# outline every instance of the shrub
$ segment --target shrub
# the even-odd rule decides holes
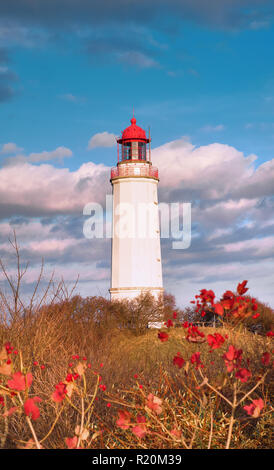
[[[187,448],[271,448],[270,434],[272,410],[270,388],[273,365],[273,351],[272,310],[246,295],[247,281],[238,284],[236,292],[226,291],[218,302],[213,291],[202,289],[193,302],[195,316],[189,316],[189,311],[174,310],[175,302],[173,296],[166,296],[160,304],[147,294],[133,301],[111,302],[101,297],[82,298],[66,288],[63,282],[59,283],[49,296],[50,288],[36,301],[40,276],[29,304],[25,305],[19,292],[25,270],[20,268],[19,251],[15,242],[18,264],[17,284],[13,284],[3,264],[2,268],[11,290],[10,299],[1,291],[0,355],[0,446],[7,448]],[[193,319],[205,317],[205,311],[217,316],[221,326],[217,329],[208,326],[203,328],[194,324]],[[147,330],[147,321],[165,319],[165,326],[160,330]],[[261,335],[254,335],[248,322],[252,322],[252,330],[260,331]]]

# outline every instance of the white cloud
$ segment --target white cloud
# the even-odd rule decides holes
[[[159,168],[160,179],[159,188],[159,202],[192,201],[192,243],[188,250],[172,250],[171,240],[162,240],[163,269],[165,288],[176,296],[179,304],[186,305],[201,288],[212,288],[220,296],[225,289],[234,289],[239,281],[248,279],[254,295],[265,301],[271,301],[273,280],[273,200],[274,160],[255,166],[256,155],[246,156],[234,147],[222,144],[211,144],[206,146],[196,147],[185,137],[153,149],[151,162]],[[35,164],[28,162],[20,165],[20,172],[16,166],[7,166],[0,169],[0,207],[2,216],[18,218],[18,226],[15,221],[10,225],[5,219],[0,225],[0,250],[12,259],[6,242],[11,230],[15,226],[26,258],[37,264],[43,255],[49,267],[57,267],[58,273],[71,283],[79,274],[81,293],[87,295],[107,295],[110,273],[110,240],[85,240],[82,233],[82,209],[87,202],[97,202],[104,204],[106,194],[110,192],[109,173],[111,168],[90,162],[83,165],[75,172],[65,168],[56,168],[49,164]],[[43,223],[36,220],[32,216],[49,218]],[[31,154],[33,159],[39,161],[37,154]]]
[[[217,229],[212,231],[207,238],[208,241],[210,241],[226,235],[229,235],[233,233],[233,227],[228,227],[230,228],[224,227],[226,228],[217,228]]]
[[[65,158],[73,156],[72,155],[72,151],[69,149],[65,147],[61,146],[52,151],[45,151],[38,153],[31,153],[28,157],[28,161],[33,163],[37,163],[42,161],[46,161],[55,160],[61,161]]]
[[[178,302],[183,306],[191,306],[190,302],[199,291],[203,288],[208,289],[213,289],[217,297],[221,297],[226,290],[236,290],[237,284],[247,278],[249,290],[248,293],[264,302],[267,302],[273,306],[273,284],[274,280],[273,271],[273,259],[260,261],[253,261],[239,262],[235,261],[216,264],[211,262],[205,263],[197,263],[194,267],[191,264],[187,265],[181,264],[181,267],[171,265],[168,269],[164,269],[165,279],[165,287],[168,292],[172,292]]]
[[[77,97],[74,95],[70,93],[66,94],[60,95],[60,99],[61,98],[65,100],[73,102],[77,102]]]
[[[274,158],[260,165],[256,170],[252,172],[252,176],[250,178],[246,178],[241,181],[238,180],[235,186],[235,197],[245,197],[252,198],[268,196],[273,195],[274,189]]]
[[[270,25],[271,24],[269,20],[255,20],[251,22],[249,26],[251,30],[256,30],[268,28]]]
[[[241,199],[237,201],[233,200],[228,200],[220,201],[216,203],[209,204],[208,206],[203,207],[203,205],[192,208],[193,219],[200,223],[204,227],[212,229],[216,228],[221,229],[227,228],[232,225],[232,227],[239,218],[245,218],[247,214],[249,214],[251,210],[255,208],[259,200],[255,199],[250,200],[248,199]]]
[[[205,132],[219,132],[225,130],[225,126],[222,124],[218,124],[220,125],[211,126],[213,125],[208,125],[204,126],[201,130]]]
[[[21,165],[27,163],[37,163],[54,160],[59,162],[59,163],[63,162],[64,158],[72,157],[72,151],[64,146],[61,146],[52,151],[44,151],[37,153],[32,153],[27,156],[20,154],[14,155],[16,156],[9,157],[4,161],[4,165],[11,166],[17,165]],[[18,151],[21,149],[17,149]]]
[[[189,142],[185,137],[166,144],[152,150],[152,161],[159,168],[160,184],[159,188],[164,188],[166,198],[170,198],[172,193],[176,192],[177,197],[189,194],[190,198],[199,198],[204,201],[223,198],[228,196],[232,197],[235,187],[241,187],[242,183],[248,181],[255,174],[253,163],[257,157],[254,155],[244,156],[244,154],[233,147],[227,145],[215,143],[206,146],[196,147]],[[240,196],[244,199],[244,193]]]
[[[116,136],[106,131],[105,132],[99,133],[96,134],[91,137],[88,143],[88,149],[93,149],[97,147],[111,147],[115,145],[116,143]]]
[[[72,103],[83,103],[85,102],[85,98],[74,95],[70,93],[67,93],[59,95],[59,98]]]
[[[102,164],[97,165],[91,162],[82,165],[78,170],[73,172],[66,168],[62,169],[56,168],[49,164],[33,165],[29,163],[25,163],[20,166],[20,172],[16,166],[7,166],[0,169],[0,209],[2,216],[15,214],[36,215],[41,215],[59,213],[81,213],[85,204],[89,202],[104,202],[107,189],[110,185],[109,180],[109,173],[110,169]]]
[[[127,51],[125,52],[117,53],[118,60],[132,66],[136,66],[140,68],[148,68],[159,67],[159,63],[155,60],[147,55],[141,52],[137,51]]]
[[[29,249],[34,252],[36,252],[40,254],[40,256],[44,256],[44,254],[52,253],[52,252],[58,255],[58,253],[62,252],[68,248],[72,249],[76,247],[74,246],[80,242],[74,238],[61,239],[57,239],[51,238],[53,239],[38,241],[30,242],[29,245]]]
[[[254,254],[253,255],[258,257],[265,256],[274,256],[274,236],[266,237],[255,239],[246,240],[227,244],[223,247],[225,251],[230,252],[239,252],[243,253],[243,252],[252,250]]]
[[[244,127],[246,128],[244,129],[252,129],[254,127],[254,123],[246,123]]]
[[[14,154],[22,151],[24,149],[19,147],[14,143],[10,142],[9,143],[3,144],[0,153],[3,154]]]

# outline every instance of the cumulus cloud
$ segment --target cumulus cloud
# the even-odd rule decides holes
[[[88,143],[88,149],[93,149],[97,147],[111,147],[115,145],[116,143],[116,136],[113,134],[106,131],[104,131],[104,132],[93,135],[90,139]]]
[[[9,143],[3,144],[0,153],[3,154],[12,154],[20,152],[24,149],[19,147],[18,148],[17,144],[10,142]]]
[[[40,163],[38,162],[45,161],[56,160],[61,161],[65,158],[73,156],[72,155],[72,151],[69,149],[65,147],[61,146],[52,151],[45,151],[38,153],[32,153],[27,157],[29,162],[36,163]]]
[[[253,173],[252,178],[245,179],[241,185],[237,184],[235,188],[235,197],[241,197],[241,195],[245,195],[245,197],[251,198],[260,197],[260,198],[273,195],[273,191],[274,171],[274,158],[260,165]]]
[[[63,162],[64,158],[72,157],[72,151],[64,146],[61,146],[52,151],[44,151],[37,153],[31,153],[27,156],[19,154],[15,155],[16,156],[9,157],[4,160],[4,166],[12,166],[21,165],[27,163],[37,163],[55,160],[53,161]],[[2,149],[2,153],[12,153],[17,150],[17,152],[21,150],[14,144],[5,144]]]
[[[162,252],[164,263],[164,274],[166,287],[185,300],[186,295],[180,293],[180,289],[186,289],[185,292],[195,294],[202,287],[215,289],[220,293],[228,287],[235,288],[238,279],[249,279],[255,283],[259,278],[258,291],[252,293],[267,301],[271,301],[271,286],[274,280],[273,275],[274,191],[273,183],[274,177],[273,169],[274,159],[255,167],[257,157],[251,154],[246,156],[234,147],[222,144],[211,144],[206,146],[196,147],[186,138],[171,142],[152,150],[152,163],[158,166],[160,179],[159,188],[159,200],[169,202],[192,202],[192,243],[188,250],[171,250],[171,240],[162,240]]]
[[[256,159],[255,155],[244,156],[244,154],[233,147],[227,145],[215,143],[206,146],[196,147],[187,139],[183,137],[181,139],[165,144],[157,148],[152,150],[152,160],[159,167],[161,184],[162,195],[165,200],[177,198],[181,198],[181,200],[195,199],[199,199],[204,201],[232,197],[235,192],[235,186],[241,186],[243,182],[251,181],[249,179],[255,172],[253,163]]]
[[[273,280],[274,212],[273,177],[274,159],[257,166],[256,155],[247,155],[233,147],[222,144],[211,144],[206,146],[196,147],[185,137],[153,149],[151,162],[159,168],[160,177],[159,190],[159,202],[192,202],[192,242],[188,250],[172,250],[172,239],[162,239],[162,248],[164,283],[166,289],[176,295],[179,303],[185,306],[201,288],[213,288],[218,295],[227,289],[234,289],[240,280],[249,279],[253,295],[271,302]],[[0,223],[0,254],[11,263],[12,258],[7,239],[12,229],[16,229],[23,253],[23,259],[34,264],[32,276],[36,273],[35,267],[43,255],[48,266],[55,267],[70,283],[80,274],[80,288],[83,295],[107,294],[110,277],[110,266],[111,244],[109,239],[86,240],[83,235],[83,206],[88,202],[105,203],[105,195],[110,193],[109,173],[110,168],[90,162],[83,165],[76,171],[56,168],[48,164],[23,163],[19,173],[17,166],[7,166],[0,169],[0,208],[2,219]]]
[[[28,163],[21,163],[19,172],[17,166],[6,166],[0,169],[0,217],[6,217],[13,215],[20,215],[35,216],[51,214],[65,214],[82,213],[84,205],[89,202],[104,202],[106,190],[109,185],[109,168],[101,164],[97,165],[92,162],[83,164],[77,171],[69,171],[67,168],[61,169],[56,168],[48,164],[35,165]]]
[[[88,240],[83,237],[83,215],[77,217],[69,215],[61,215],[59,216],[43,217],[32,219],[24,217],[11,217],[9,221],[5,220],[0,221],[0,257],[12,276],[16,276],[16,267],[14,263],[14,251],[8,239],[13,237],[13,230],[15,230],[20,251],[21,262],[24,266],[28,263],[29,267],[24,277],[23,288],[24,295],[31,295],[40,272],[42,257],[45,262],[44,272],[40,287],[45,288],[53,272],[56,282],[63,278],[68,286],[74,284],[79,273],[80,279],[77,288],[82,295],[106,295],[109,281],[111,245],[110,239],[100,239]],[[3,280],[0,275],[0,286]]]
[[[223,246],[224,250],[231,253],[240,252],[242,253],[247,251],[248,252],[253,251],[253,256],[257,256],[258,258],[265,257],[274,257],[274,235],[272,236],[257,239],[253,239],[235,242],[233,243],[228,243]]]

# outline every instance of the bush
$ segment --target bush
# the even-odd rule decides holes
[[[175,309],[174,297],[166,296],[160,304],[150,296],[143,296],[133,301],[111,302],[101,297],[82,298],[68,291],[61,281],[48,297],[49,289],[36,301],[34,295],[26,306],[21,299],[20,290],[24,270],[18,269],[17,284],[13,285],[3,265],[5,278],[10,282],[11,298],[1,293],[0,350],[0,442],[1,448],[154,448],[271,448],[270,432],[272,407],[270,390],[273,367],[273,332],[268,328],[272,323],[271,309],[245,295],[247,280],[239,284],[236,293],[227,290],[220,300],[216,302],[214,292],[202,289],[196,297],[194,311],[195,315],[210,311],[220,319],[221,326],[217,329],[210,327],[201,328],[190,322],[194,317],[184,316],[190,313]],[[147,321],[165,319],[165,326],[160,330],[147,330]],[[250,320],[260,327],[261,335],[255,335],[246,328]]]

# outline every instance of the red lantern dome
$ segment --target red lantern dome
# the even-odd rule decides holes
[[[117,178],[136,177],[149,177],[158,180],[158,169],[152,166],[151,159],[151,154],[150,143],[151,141],[149,129],[149,138],[147,138],[145,130],[136,125],[136,119],[133,114],[131,121],[131,125],[126,128],[122,133],[121,137],[117,139],[117,167],[111,169],[111,181]],[[147,144],[149,145],[147,150]]]
[[[118,139],[117,140],[118,143],[123,143],[123,141],[132,141],[130,140],[138,141],[142,141],[148,143],[149,143],[149,139],[146,136],[146,132],[140,127],[136,125],[136,119],[133,115],[133,117],[131,120],[131,125],[126,128],[122,133],[122,137]]]

